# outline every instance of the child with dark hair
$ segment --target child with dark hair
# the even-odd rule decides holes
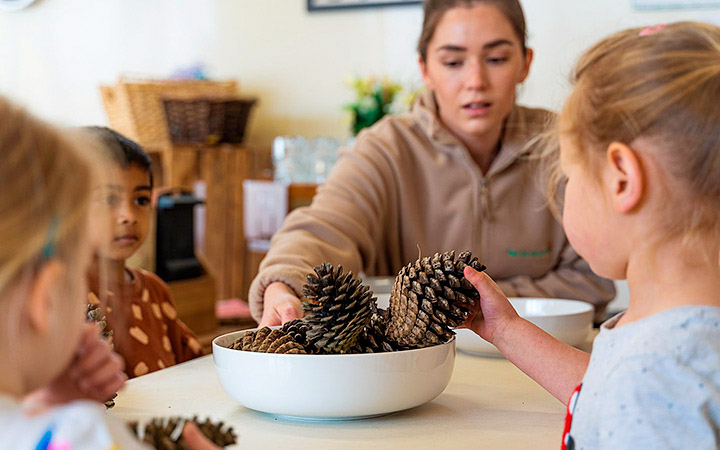
[[[149,178],[149,186],[152,188],[154,184],[152,169],[152,159],[139,144],[118,133],[107,127],[91,126],[82,128],[91,135],[96,138],[103,147],[109,150],[108,156],[114,161],[117,162],[122,169],[126,169],[132,165],[144,170],[147,174]]]
[[[127,377],[135,377],[192,359],[203,354],[202,347],[194,334],[178,317],[169,288],[157,275],[138,268],[127,267],[127,259],[137,251],[147,236],[151,217],[153,180],[151,159],[141,146],[129,139],[107,128],[88,126],[87,130],[110,154],[110,160],[117,163],[119,184],[110,183],[99,187],[91,208],[96,227],[110,230],[109,238],[95,243],[95,253],[89,274],[89,303],[99,305],[107,318],[108,329],[112,330],[115,349],[125,360]]]

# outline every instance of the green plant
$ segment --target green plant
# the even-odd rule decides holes
[[[347,83],[353,90],[356,97],[353,102],[344,106],[351,114],[351,126],[353,135],[357,135],[362,129],[372,125],[387,114],[396,114],[408,110],[410,105],[419,92],[417,89],[406,89],[399,83],[391,80],[387,77],[380,78],[374,77],[355,77],[348,79]]]

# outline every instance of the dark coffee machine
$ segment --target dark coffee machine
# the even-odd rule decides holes
[[[204,202],[188,193],[165,194],[159,197],[157,204],[156,261],[156,274],[166,282],[195,278],[203,275],[205,271],[195,256],[194,241],[194,206]]]

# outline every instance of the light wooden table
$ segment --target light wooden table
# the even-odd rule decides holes
[[[238,448],[248,449],[271,448],[302,449],[343,448],[442,449],[483,448],[488,449],[559,449],[564,422],[564,406],[505,359],[476,357],[458,353],[452,379],[444,392],[431,402],[416,408],[372,419],[328,422],[293,421],[250,410],[238,404],[225,393],[219,384],[211,355],[131,380],[117,398],[111,413],[125,420],[144,420],[154,416],[195,415],[223,420],[234,427],[238,435]]]

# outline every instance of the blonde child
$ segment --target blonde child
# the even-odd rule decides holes
[[[0,231],[3,237],[0,243],[0,354],[3,358],[3,367],[0,373],[0,449],[124,449],[141,448],[141,444],[130,435],[126,426],[106,413],[100,403],[81,400],[85,398],[104,400],[121,386],[124,380],[120,365],[100,337],[98,329],[84,325],[85,276],[91,253],[87,234],[91,187],[97,178],[95,166],[74,141],[0,98]],[[195,449],[217,448],[198,435],[197,426],[186,429],[186,437]],[[23,403],[21,399],[34,391],[33,404]]]
[[[580,59],[574,74],[574,89],[559,118],[560,168],[566,179],[563,224],[571,244],[599,276],[628,281],[631,296],[628,310],[603,324],[590,355],[559,342],[518,316],[496,284],[486,275],[467,268],[465,274],[482,296],[481,304],[465,325],[495,345],[507,358],[563,402],[570,400],[562,447],[567,449],[624,448],[718,448],[720,440],[720,153],[720,27],[697,23],[676,23],[670,25],[628,30],[610,36],[588,50]]]
[[[100,145],[109,153],[112,167],[117,174],[118,180],[105,182],[99,188],[91,209],[95,228],[107,228],[108,233],[96,246],[89,277],[90,303],[99,304],[106,318],[108,329],[113,331],[114,349],[124,358],[127,376],[132,378],[190,360],[203,354],[202,348],[194,333],[178,318],[169,288],[156,274],[140,269],[127,266],[127,261],[141,246],[148,234],[152,210],[151,202],[153,185],[151,159],[138,144],[107,128],[89,126],[87,130],[100,141]]]

